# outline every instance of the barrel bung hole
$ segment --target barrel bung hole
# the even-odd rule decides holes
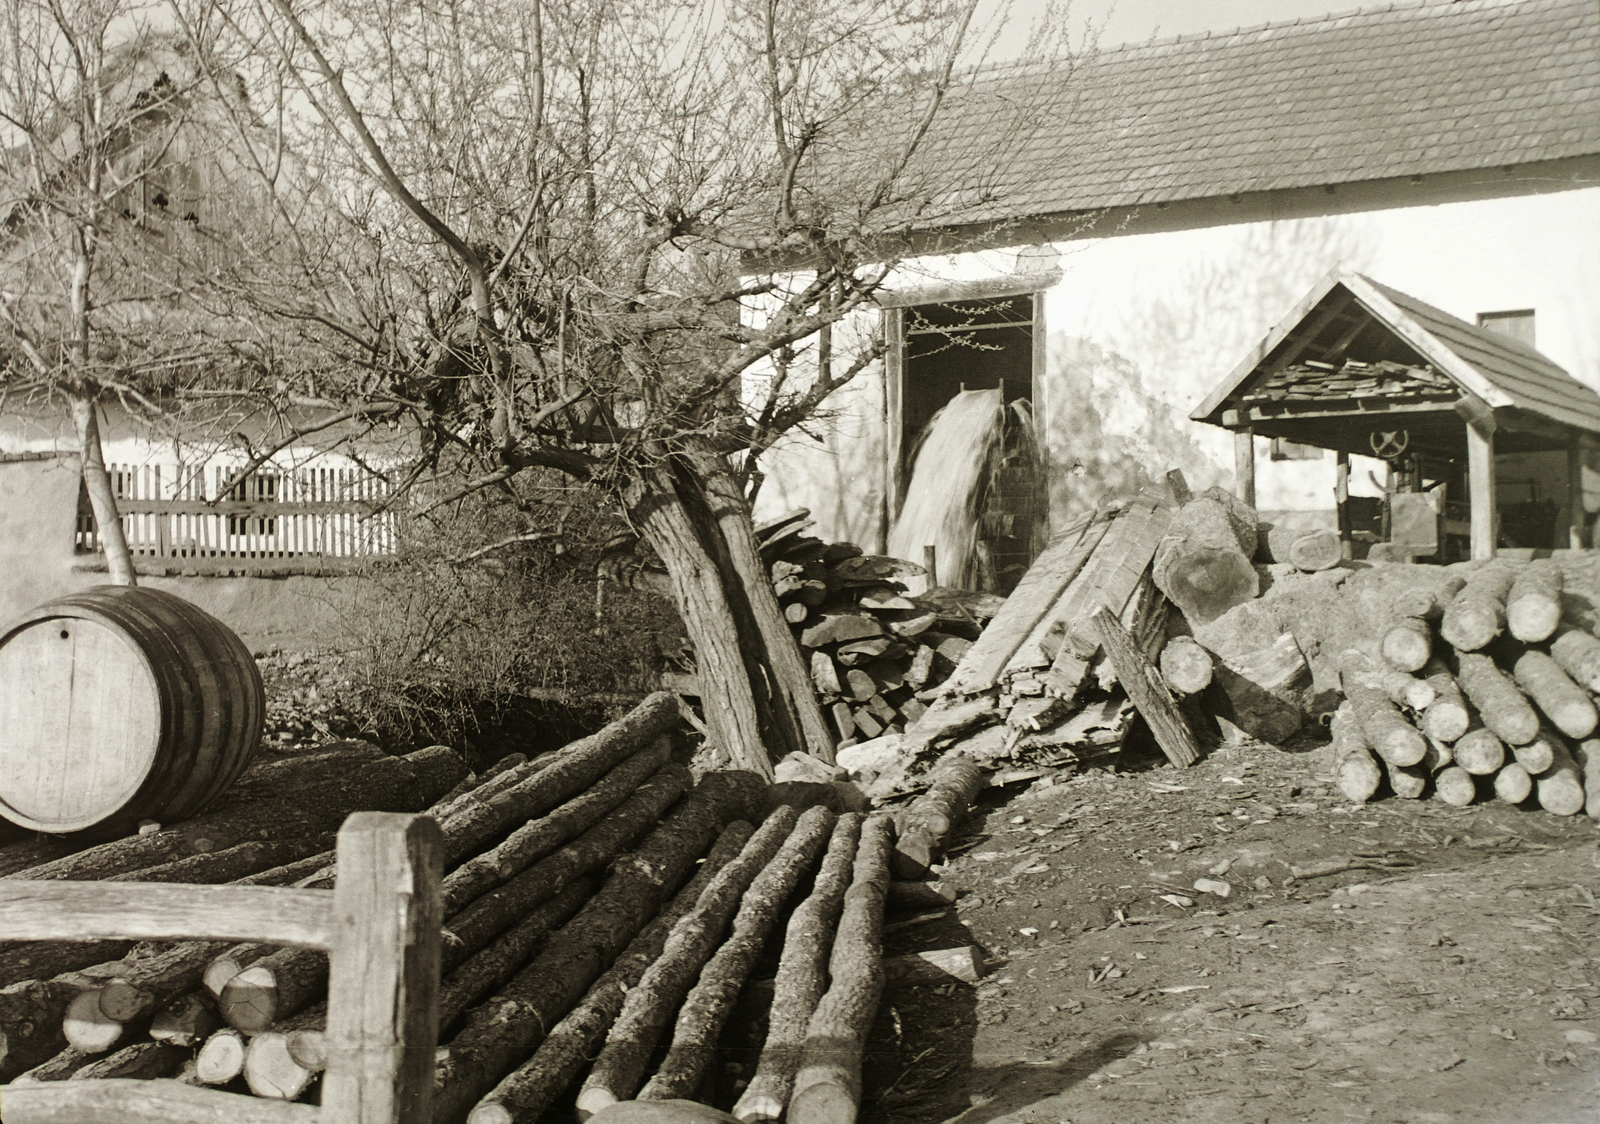
[[[69,639],[69,631],[65,629],[62,629],[59,634],[60,638],[64,640]]]

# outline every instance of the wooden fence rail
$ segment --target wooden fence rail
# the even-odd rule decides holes
[[[111,938],[259,940],[324,948],[329,952],[328,1053],[320,1107],[278,1102],[161,1080],[95,1080],[30,1083],[0,1088],[0,1111],[6,1124],[413,1124],[431,1120],[442,914],[442,843],[437,823],[428,816],[365,812],[347,818],[337,839],[338,882],[332,891],[142,883],[107,885],[0,880],[0,940],[82,940]]]
[[[125,535],[135,558],[186,560],[227,559],[237,563],[250,560],[347,559],[393,553],[396,543],[396,513],[385,506],[393,497],[389,483],[381,477],[353,468],[261,469],[221,494],[232,473],[220,465],[198,470],[163,464],[127,465],[109,465]],[[79,552],[92,553],[100,549],[94,519],[85,499],[80,504],[76,542]]]

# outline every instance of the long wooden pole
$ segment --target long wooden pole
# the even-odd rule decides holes
[[[1242,502],[1252,507],[1256,505],[1256,498],[1253,429],[1248,426],[1234,432],[1235,471],[1236,475],[1236,492]]]

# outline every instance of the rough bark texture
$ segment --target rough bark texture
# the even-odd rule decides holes
[[[1539,716],[1509,677],[1486,655],[1474,652],[1460,652],[1458,656],[1457,681],[1463,691],[1477,709],[1485,725],[1510,746],[1526,744],[1538,736]]]
[[[631,854],[618,861],[603,888],[499,994],[468,1014],[463,1028],[442,1053],[435,1086],[435,1124],[454,1124],[465,1119],[470,1108],[510,1070],[522,1062],[656,912],[662,900],[684,881],[715,833],[733,819],[750,819],[765,793],[765,778],[748,772],[713,773]]]
[[[1499,737],[1486,727],[1480,726],[1470,730],[1455,741],[1452,746],[1455,763],[1470,774],[1477,776],[1491,776],[1498,772],[1505,763],[1505,748]]]
[[[1435,623],[1441,619],[1445,608],[1453,601],[1467,581],[1464,575],[1454,574],[1446,578],[1437,588],[1415,587],[1404,588],[1394,594],[1390,604],[1393,615],[1397,618],[1413,617]]]
[[[501,934],[485,947],[463,961],[442,980],[439,998],[439,1024],[441,1038],[445,1038],[465,1011],[513,976],[539,951],[552,931],[568,921],[591,895],[596,883],[592,878],[579,877],[529,912],[527,916]]]
[[[1513,637],[1523,642],[1536,643],[1548,639],[1560,624],[1562,613],[1563,573],[1556,562],[1546,559],[1529,563],[1518,572],[1509,590],[1506,601],[1507,627]]]
[[[220,1013],[229,1025],[247,1034],[261,1033],[271,1028],[275,1020],[294,1015],[326,994],[328,978],[328,955],[317,949],[285,948],[265,957],[240,973],[226,984],[218,1000]]]
[[[116,1078],[159,1079],[173,1076],[181,1069],[190,1054],[189,1050],[170,1042],[146,1041],[131,1044],[107,1056],[88,1062],[71,1075],[72,1080],[110,1079]]]
[[[1529,649],[1516,656],[1512,669],[1514,680],[1558,730],[1569,738],[1584,739],[1593,734],[1600,719],[1587,691],[1574,682],[1551,656],[1535,649]]]
[[[909,879],[927,877],[930,868],[943,854],[952,833],[965,818],[972,803],[987,784],[985,775],[975,762],[957,748],[945,753],[928,774],[929,788],[896,817],[899,830],[894,864],[897,876]]]
[[[704,714],[711,741],[730,755],[734,765],[769,780],[772,765],[762,738],[761,712],[725,584],[714,557],[706,549],[667,469],[647,471],[623,498],[630,517],[667,568],[676,603],[694,648]]]
[[[520,782],[484,801],[470,802],[468,807],[442,824],[447,867],[470,855],[513,827],[545,814],[573,796],[589,788],[607,772],[677,724],[680,720],[676,695],[656,691],[621,719],[561,750],[554,760]]]
[[[1390,765],[1403,767],[1417,764],[1423,759],[1427,748],[1425,737],[1403,717],[1385,692],[1367,680],[1372,672],[1372,662],[1360,653],[1346,652],[1341,659],[1341,680],[1346,698],[1350,703],[1369,746]]]
[[[670,760],[670,743],[663,737],[619,764],[586,791],[542,817],[529,821],[492,849],[464,862],[446,877],[443,884],[444,915],[448,917],[582,833],[631,796],[653,774]]]
[[[1439,634],[1459,652],[1475,651],[1484,647],[1502,633],[1506,626],[1506,599],[1516,575],[1515,569],[1507,565],[1491,564],[1474,572],[1444,612]]]
[[[201,985],[214,996],[219,996],[226,984],[243,970],[276,950],[275,946],[259,943],[244,943],[231,946],[214,957],[203,970]]]
[[[1592,691],[1600,691],[1600,639],[1584,629],[1564,624],[1558,631],[1549,646],[1550,655],[1576,682]]]
[[[703,895],[695,910],[675,925],[662,954],[630,993],[578,1097],[579,1114],[591,1114],[616,1101],[632,1099],[642,1082],[650,1055],[691,986],[720,942],[747,888],[773,859],[795,827],[799,817],[793,808],[782,807],[774,811],[751,839],[737,860],[726,867]]]
[[[75,1073],[96,1058],[99,1054],[70,1046],[66,1046],[49,1058],[13,1079],[16,1084],[64,1080],[70,1079]]]
[[[7,1082],[53,1057],[68,1045],[61,1029],[66,1008],[81,989],[51,980],[25,980],[0,990],[0,1082]]]
[[[1582,781],[1586,796],[1585,810],[1592,818],[1600,819],[1600,739],[1589,739],[1579,744],[1573,751],[1582,772]]]
[[[1552,761],[1546,769],[1534,775],[1535,795],[1541,807],[1552,814],[1570,816],[1584,810],[1586,800],[1581,771],[1566,743],[1560,736],[1548,731],[1542,739],[1550,745]]]
[[[1470,727],[1472,715],[1465,698],[1454,678],[1440,660],[1433,659],[1421,671],[1434,693],[1434,699],[1422,715],[1422,729],[1427,736],[1452,743],[1465,734]]]
[[[203,989],[186,993],[172,1000],[153,1017],[149,1032],[151,1038],[158,1041],[166,1041],[185,1048],[197,1046],[222,1025],[214,997]]]
[[[1179,636],[1171,638],[1161,650],[1159,664],[1162,675],[1168,686],[1178,695],[1192,695],[1203,691],[1213,680],[1214,662],[1210,653],[1191,637]]]
[[[1340,704],[1331,724],[1332,744],[1336,783],[1342,794],[1352,802],[1365,803],[1375,795],[1383,779],[1383,770],[1372,753],[1350,702],[1346,700]]]
[[[235,881],[324,853],[330,840],[328,835],[307,838],[251,841],[211,853],[190,856],[147,868],[110,876],[106,881],[125,881],[204,884],[214,884]]]
[[[526,916],[529,910],[562,890],[570,882],[600,869],[649,831],[692,784],[692,776],[686,766],[670,762],[642,785],[623,804],[568,845],[536,863],[501,886],[480,897],[447,921],[444,956],[447,967],[487,945],[495,936]]]
[[[456,783],[467,770],[461,758],[447,747],[435,747],[404,756],[363,762],[337,785],[327,784],[296,790],[289,795],[251,798],[242,793],[174,829],[109,842],[15,874],[13,878],[86,880],[104,879],[228,847],[250,839],[311,839],[336,830],[351,811],[413,811],[426,806]]]
[[[764,657],[763,663],[776,690],[772,705],[779,730],[785,734],[790,750],[806,751],[830,764],[834,761],[834,744],[800,650],[781,609],[752,528],[749,504],[723,457],[705,448],[690,453],[692,466],[703,483],[711,515],[726,545],[730,562],[749,607]]]
[[[101,941],[79,942],[38,941],[14,943],[0,952],[0,986],[8,987],[23,981],[49,979],[59,974],[78,970],[125,956],[135,945],[130,941]],[[5,1029],[4,1016],[0,1013],[0,1032]]]
[[[821,806],[806,810],[776,856],[756,878],[741,901],[729,937],[710,959],[678,1012],[671,1047],[654,1076],[640,1092],[638,1100],[661,1100],[693,1098],[712,1065],[718,1040],[745,983],[760,958],[768,937],[795,888],[813,869],[835,823],[835,814]]]
[[[860,1103],[862,1053],[884,983],[882,960],[882,927],[893,827],[886,817],[872,816],[865,822],[830,961],[830,984],[812,1016],[787,1113],[792,1124],[853,1124]]]
[[[497,1084],[472,1110],[468,1124],[532,1124],[544,1114],[556,1098],[568,1088],[596,1052],[622,1008],[627,992],[636,986],[649,965],[657,959],[674,924],[694,909],[702,893],[727,864],[735,859],[755,830],[750,824],[737,820],[723,831],[695,875],[660,914],[643,929],[606,973],[589,989],[579,1006],[562,1018],[531,1058]]]
[[[856,813],[841,817],[836,824],[827,851],[809,897],[793,912],[787,927],[777,974],[768,1032],[754,1076],[732,1112],[742,1121],[779,1120],[788,1101],[801,1060],[807,1027],[827,984],[827,965],[844,898],[850,882],[864,815]]]
[[[1463,807],[1471,804],[1476,798],[1476,787],[1473,776],[1458,766],[1452,765],[1441,770],[1434,778],[1435,794],[1442,802],[1458,807]]]
[[[1251,560],[1256,548],[1255,513],[1218,489],[1213,489],[1184,505],[1177,513],[1155,554],[1151,572],[1157,586],[1193,625],[1211,621],[1233,607],[1259,595],[1259,579]]]
[[[1506,764],[1495,774],[1494,785],[1496,796],[1507,803],[1519,804],[1527,800],[1532,791],[1532,779],[1523,766],[1514,761]]]
[[[103,1053],[142,1029],[133,1023],[115,1020],[101,1010],[99,989],[78,992],[70,1002],[62,1021],[62,1030],[69,1045],[91,1054]]]

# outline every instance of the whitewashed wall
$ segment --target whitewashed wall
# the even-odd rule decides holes
[[[1188,413],[1325,273],[1342,264],[1471,322],[1479,312],[1534,308],[1538,348],[1581,381],[1600,389],[1600,187],[1548,194],[1371,209],[1360,213],[1082,238],[1049,246],[924,258],[908,266],[895,286],[910,289],[937,281],[987,280],[1039,266],[1054,253],[1062,275],[1043,300],[1048,346],[1044,386],[1035,390],[1051,463],[1052,517],[1061,520],[1085,504],[1181,466],[1195,487],[1233,483],[1232,435],[1187,420]],[[884,396],[882,369],[874,369],[838,400],[836,415],[815,427],[825,440],[794,439],[770,456],[757,516],[810,506],[826,535],[873,544],[883,503]],[[1268,461],[1266,441],[1258,440],[1257,497],[1260,508],[1307,511],[1332,508],[1333,454],[1318,461]],[[1355,458],[1353,491],[1376,495],[1366,476],[1382,463]],[[1591,510],[1600,502],[1600,479],[1591,480]]]

